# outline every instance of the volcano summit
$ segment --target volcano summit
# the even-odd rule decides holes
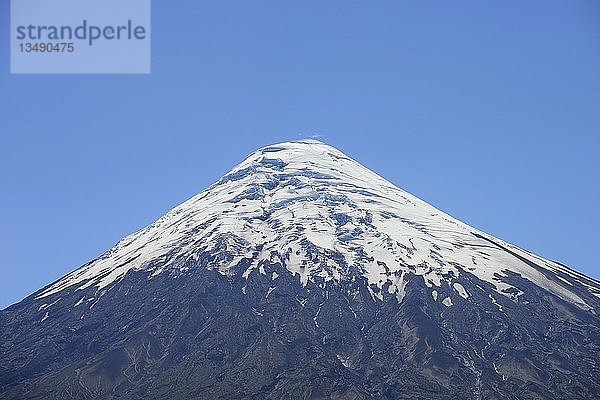
[[[314,140],[281,143],[259,149],[206,190],[178,206],[147,227],[121,240],[103,255],[0,313],[0,399],[90,398],[129,399],[197,398],[202,399],[367,399],[533,399],[600,398],[600,282],[560,264],[535,255],[462,223],[397,187],[330,146]]]

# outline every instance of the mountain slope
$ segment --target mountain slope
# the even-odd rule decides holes
[[[600,318],[600,283],[562,265],[536,256],[466,225],[401,190],[332,147],[306,139],[261,148],[209,188],[171,211],[153,224],[123,239],[104,255],[0,313],[1,332],[0,397],[13,398],[220,398],[559,398],[600,396]]]

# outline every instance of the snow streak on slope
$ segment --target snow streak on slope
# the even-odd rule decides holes
[[[196,265],[203,254],[212,254],[217,261],[205,266],[230,275],[235,267],[245,262],[244,278],[253,273],[265,273],[262,261],[278,262],[298,276],[303,285],[318,278],[328,281],[350,280],[357,274],[367,278],[372,296],[381,300],[384,290],[402,300],[409,275],[420,277],[431,289],[447,285],[465,300],[470,295],[458,281],[460,275],[471,274],[492,284],[500,294],[516,298],[522,293],[504,280],[509,270],[585,310],[592,308],[570,288],[574,284],[583,285],[593,294],[600,296],[599,283],[561,265],[536,256],[470,227],[400,189],[332,147],[311,139],[279,144],[259,149],[208,189],[175,208],[151,225],[123,239],[104,255],[61,279],[38,296],[43,298],[77,284],[79,289],[94,286],[100,290],[119,280],[130,270],[147,270],[151,277],[163,273],[176,274]]]

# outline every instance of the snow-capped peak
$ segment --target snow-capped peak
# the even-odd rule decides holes
[[[243,265],[243,277],[258,273],[266,274],[263,262],[278,263],[300,278],[301,283],[347,280],[358,274],[366,278],[373,298],[382,300],[384,291],[402,301],[410,277],[421,279],[437,294],[436,287],[447,286],[464,299],[470,296],[461,283],[461,279],[477,279],[491,283],[497,292],[516,299],[523,291],[507,282],[507,272],[516,273],[540,287],[584,309],[592,309],[572,288],[576,284],[600,298],[600,285],[595,281],[558,264],[536,256],[466,225],[402,190],[334,148],[315,140],[300,140],[260,148],[210,187],[172,210],[151,225],[123,239],[105,254],[61,279],[37,296],[42,299],[74,285],[81,289],[93,286],[101,289],[117,282],[130,270],[147,271],[150,277],[165,273],[174,274],[202,266],[226,274],[233,274]],[[210,263],[203,265],[200,259],[207,254],[212,255]]]

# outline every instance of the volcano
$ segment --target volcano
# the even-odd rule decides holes
[[[600,397],[600,282],[557,262],[547,260],[465,224],[400,189],[336,149],[318,141],[304,140],[267,146],[256,151],[212,186],[175,208],[150,225],[122,239],[106,253],[0,313],[0,399],[480,399],[592,399]]]

